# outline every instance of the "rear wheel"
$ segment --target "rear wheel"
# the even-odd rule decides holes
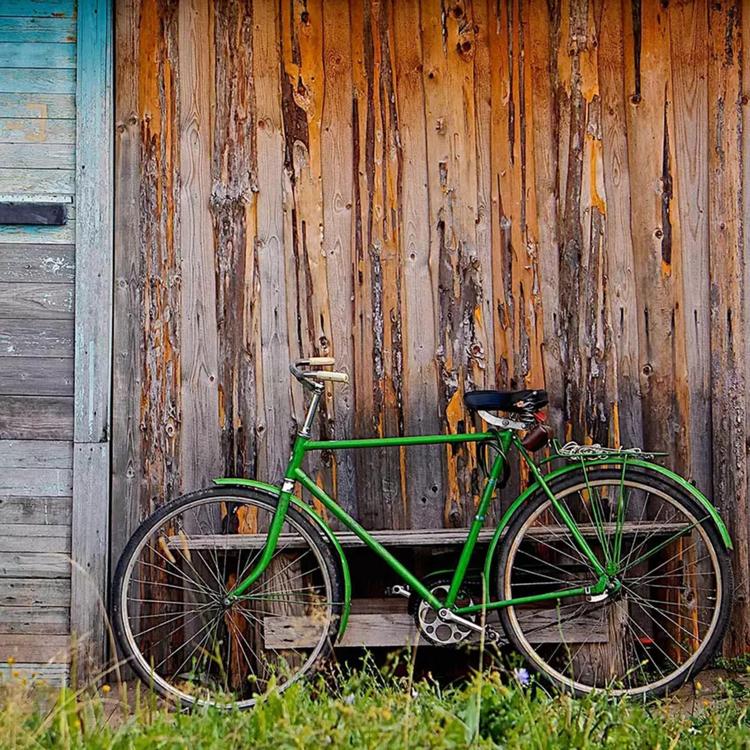
[[[253,490],[212,488],[173,500],[146,520],[129,542],[119,562],[113,584],[113,609],[115,629],[122,651],[140,677],[161,694],[186,706],[198,704],[230,705],[242,708],[253,706],[258,695],[273,687],[282,690],[314,670],[330,653],[342,611],[343,591],[337,563],[317,528],[293,506],[288,511],[274,556],[262,575],[236,602],[224,603],[228,592],[251,571],[261,555],[277,499]]]
[[[530,665],[563,688],[580,694],[603,689],[618,694],[655,697],[672,691],[703,668],[721,642],[730,617],[732,578],[729,556],[708,512],[680,487],[647,470],[629,467],[623,477],[622,469],[595,469],[568,475],[552,487],[556,500],[575,520],[603,568],[620,560],[609,594],[597,602],[596,597],[577,596],[500,609],[501,619],[510,641],[525,656]],[[517,598],[596,584],[598,576],[547,496],[540,492],[514,517],[501,552],[498,583],[501,599]]]

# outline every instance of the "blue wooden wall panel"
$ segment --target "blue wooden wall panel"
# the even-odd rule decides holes
[[[59,17],[0,17],[0,42],[34,42],[57,43],[74,43],[76,38],[75,19]]]
[[[90,0],[0,0],[0,193],[6,201],[17,194],[34,201],[71,198],[75,194],[76,114],[76,2],[80,2],[86,14],[91,12]],[[39,352],[38,342],[47,347],[51,342],[48,332],[62,331],[66,336],[53,341],[61,361],[69,362],[72,373],[74,331],[69,296],[64,309],[49,309],[39,321],[39,308],[29,306],[39,294],[55,296],[59,291],[30,283],[30,277],[48,267],[71,264],[76,236],[76,207],[69,205],[71,219],[65,226],[0,226],[0,260],[5,260],[5,272],[21,269],[21,276],[6,278],[0,291],[0,332],[14,336],[13,351]],[[44,403],[57,409],[40,432],[38,425],[10,421],[10,432],[30,440],[46,435],[63,443],[73,437],[73,398],[43,397],[39,395],[59,392],[60,371],[45,366],[49,359],[41,359],[31,378],[26,378],[24,367],[11,368],[4,350],[0,359],[0,400],[6,413],[32,414]],[[43,661],[50,656],[39,642],[39,622],[31,620],[22,649],[25,662]],[[0,604],[0,652],[11,652],[3,645],[8,633],[5,605]],[[71,495],[71,471],[67,472],[65,484],[54,482],[48,489],[52,494]],[[67,632],[70,589],[61,603],[60,633]],[[17,572],[18,580],[33,579],[40,571],[33,565]],[[37,447],[28,448],[30,456],[38,455]],[[96,467],[106,480],[103,465]],[[77,594],[78,602],[85,607],[84,598]],[[68,379],[68,394],[72,388],[72,379]],[[30,483],[37,482],[30,470]],[[63,652],[56,659],[67,659]]]
[[[0,16],[25,16],[48,17],[60,16],[65,17],[74,17],[75,9],[75,0],[2,0],[0,3]]]
[[[51,119],[75,119],[75,97],[71,94],[16,93],[0,93],[0,117],[4,118]]]
[[[75,45],[69,44],[30,42],[0,42],[0,67],[7,68],[37,68],[74,69],[76,65]]]
[[[2,245],[13,244],[52,245],[69,245],[74,243],[76,222],[71,220],[65,226],[48,226],[10,225],[6,226],[0,225],[0,252],[2,252]]]
[[[8,144],[0,143],[0,168],[12,164],[15,168],[73,170],[75,166],[75,151],[66,144],[32,143],[16,143]]]
[[[0,68],[0,92],[9,93],[55,93],[74,94],[76,90],[76,71],[72,69],[24,69]]]
[[[65,119],[11,118],[0,118],[0,143],[46,143],[69,144],[73,150],[75,142],[75,120]]]
[[[60,169],[50,168],[44,169],[15,167],[0,167],[0,194],[53,194],[58,195],[63,194],[68,195],[73,193],[75,188],[75,172],[71,169]]]

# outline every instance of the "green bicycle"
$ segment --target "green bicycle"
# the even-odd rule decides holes
[[[250,707],[267,688],[284,689],[322,665],[347,627],[352,589],[347,558],[335,532],[312,507],[293,494],[297,482],[403,580],[391,592],[408,596],[418,633],[429,643],[448,646],[474,641],[499,642],[501,631],[532,668],[561,688],[579,694],[597,690],[642,697],[664,696],[702,669],[720,644],[730,616],[732,592],[731,541],[717,510],[695,487],[636,449],[623,450],[555,443],[550,457],[535,463],[531,453],[551,442],[541,409],[548,403],[545,391],[477,391],[465,394],[465,404],[489,425],[486,432],[323,441],[311,439],[311,429],[326,382],[347,382],[347,374],[332,371],[333,358],[299,360],[291,371],[312,396],[280,487],[252,479],[222,478],[212,487],[175,499],[147,518],[127,544],[114,576],[112,601],[114,628],[123,654],[141,678],[163,695],[184,705],[213,704]],[[312,480],[301,468],[308,451],[477,443],[477,451],[494,452],[481,497],[453,571],[418,578]],[[530,486],[508,506],[485,548],[477,540],[497,489],[505,484],[509,451],[518,450],[529,471]],[[480,550],[484,556],[477,574],[471,571]]]

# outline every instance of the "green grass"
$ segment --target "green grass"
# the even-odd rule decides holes
[[[167,710],[137,685],[126,695],[124,686],[97,691],[45,691],[16,678],[0,686],[0,747],[4,750],[74,749],[161,750],[231,750],[238,748],[409,748],[602,748],[736,748],[750,746],[750,723],[746,695],[736,696],[730,689],[716,702],[695,701],[697,706],[676,708],[667,704],[644,705],[598,697],[578,700],[548,692],[536,686],[522,687],[512,675],[496,672],[477,675],[460,686],[444,687],[429,679],[414,682],[393,669],[384,672],[369,665],[333,681],[296,685],[282,695],[267,694],[255,709],[243,713],[206,710],[183,713]]]

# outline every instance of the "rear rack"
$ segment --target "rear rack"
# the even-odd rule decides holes
[[[599,444],[582,445],[574,441],[570,441],[562,445],[556,444],[556,455],[550,458],[559,457],[570,461],[588,458],[610,458],[623,457],[649,459],[667,454],[662,452],[646,451],[639,447],[621,448],[606,447]]]

